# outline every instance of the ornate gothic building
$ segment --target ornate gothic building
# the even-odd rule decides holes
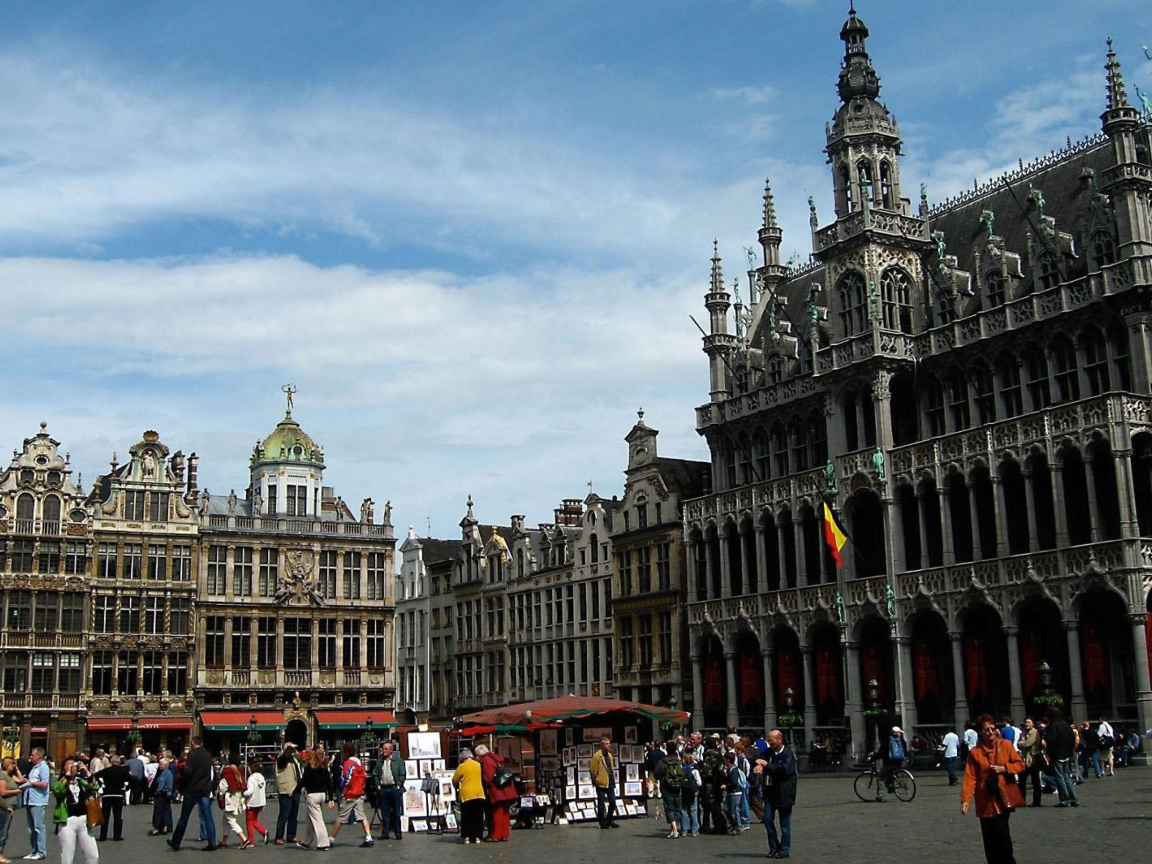
[[[1152,582],[1152,169],[1148,118],[1129,105],[1116,55],[1108,48],[1101,133],[932,207],[922,186],[915,205],[902,185],[900,136],[867,49],[868,29],[853,9],[841,32],[845,52],[838,83],[840,103],[826,133],[835,213],[823,227],[810,201],[813,260],[797,269],[782,264],[773,195],[766,187],[759,239],[763,257],[749,273],[752,299],[746,308],[725,287],[717,254],[705,303],[712,325],[703,345],[710,362],[711,400],[697,410],[697,428],[710,444],[714,493],[686,504],[693,701],[701,725],[773,725],[790,714],[798,737],[822,737],[862,752],[867,708],[881,707],[927,738],[986,709],[1020,718],[1043,708],[1037,697],[1059,694],[1075,718],[1100,715],[1152,725],[1146,619]],[[840,570],[823,543],[823,502],[829,502],[850,536]]]

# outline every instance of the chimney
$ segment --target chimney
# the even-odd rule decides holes
[[[198,456],[194,451],[188,458],[187,462],[188,468],[187,491],[185,497],[185,501],[191,505],[195,505],[198,501],[199,495],[197,476]]]
[[[184,454],[180,451],[176,451],[173,455],[170,463],[174,477],[176,484],[184,484],[185,459]]]

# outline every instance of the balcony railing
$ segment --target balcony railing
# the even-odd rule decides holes
[[[377,538],[387,538],[392,536],[392,525],[370,524],[348,521],[324,521],[282,516],[270,517],[252,517],[233,515],[210,514],[202,524],[212,528],[269,533],[292,534],[320,534],[332,536],[365,536]]]
[[[285,686],[291,687],[300,686],[310,686],[312,681],[312,674],[311,670],[293,670],[284,672]]]

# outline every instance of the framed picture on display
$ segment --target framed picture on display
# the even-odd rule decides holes
[[[410,822],[409,818],[405,815],[401,815],[400,818],[401,833],[404,834],[409,833],[409,828]]]
[[[581,783],[578,787],[578,797],[583,800],[592,799],[595,797],[594,785],[589,782],[585,784]]]
[[[424,793],[421,788],[421,780],[406,780],[403,796],[403,813],[410,818],[422,818],[427,816],[427,801]]]
[[[590,759],[594,751],[593,745],[586,743],[578,745],[577,750],[577,754],[579,759]]]
[[[626,726],[624,729],[624,742],[628,744],[634,744],[638,743],[638,726]]]
[[[410,732],[407,737],[408,751],[408,759],[413,760],[442,758],[440,732]]]
[[[563,760],[565,765],[573,765],[576,761],[576,747],[570,746],[563,749]]]
[[[409,760],[405,762],[405,774],[407,780],[420,779],[419,760]]]
[[[415,833],[424,833],[428,831],[428,824],[426,819],[420,818],[410,820],[411,822],[412,828]]]
[[[559,756],[541,756],[539,760],[540,771],[559,771],[561,767]]]
[[[575,731],[573,727],[570,726],[565,728],[565,745],[570,746],[574,745],[575,739]]]
[[[619,757],[619,761],[623,763],[635,761],[634,760],[633,746],[625,744],[620,746]]]
[[[441,758],[437,759],[432,759],[432,771],[442,771],[446,770],[445,760]]]
[[[423,759],[418,761],[419,767],[419,777],[423,778],[429,775],[432,770],[432,760],[428,759]]]
[[[458,832],[458,824],[456,814],[450,810],[444,815],[445,826],[448,831],[454,832]]]
[[[564,801],[570,801],[576,799],[577,793],[577,787],[573,784],[565,786],[564,793]]]
[[[557,730],[553,729],[545,729],[540,731],[539,736],[539,756],[556,756],[558,752],[557,749]]]
[[[574,766],[568,766],[565,771],[566,777],[566,782],[569,786],[575,784],[576,780],[576,770]]]
[[[625,797],[636,798],[640,797],[642,794],[642,783],[638,781],[633,781],[631,782],[626,782],[624,788]]]
[[[456,800],[456,791],[450,779],[441,779],[439,782],[440,791],[439,795],[441,802],[451,802]]]
[[[612,731],[610,727],[585,727],[583,730],[583,741],[588,742],[599,743],[602,737],[611,737]]]
[[[640,765],[637,763],[629,763],[625,765],[625,777],[626,781],[640,781]]]
[[[522,758],[521,741],[517,738],[499,738],[496,742],[496,753],[503,758],[505,767],[514,774],[519,774],[522,770]]]

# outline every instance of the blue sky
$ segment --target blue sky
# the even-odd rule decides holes
[[[427,3],[147,2],[42,4],[28,1],[0,5],[0,362],[4,371],[0,439],[16,447],[44,419],[90,481],[151,427],[173,448],[200,453],[202,485],[219,495],[247,485],[247,454],[282,415],[281,383],[298,385],[296,417],[326,448],[328,483],[355,507],[362,497],[393,501],[396,525],[453,537],[470,493],[482,521],[547,521],[562,497],[619,493],[626,453],[622,440],[642,405],[666,455],[707,458],[693,427],[693,407],[707,400],[707,366],[689,315],[700,317],[714,236],[731,280],[758,227],[764,176],[771,175],[785,235],[784,255],[808,256],[807,195],[814,195],[824,225],[831,217],[830,184],[821,150],[832,113],[846,3],[820,0]],[[868,46],[906,143],[901,176],[909,198],[926,181],[932,201],[1100,128],[1105,38],[1113,35],[1130,85],[1152,90],[1152,68],[1140,48],[1152,41],[1146,2],[907,3],[888,0],[858,6],[872,33]]]

